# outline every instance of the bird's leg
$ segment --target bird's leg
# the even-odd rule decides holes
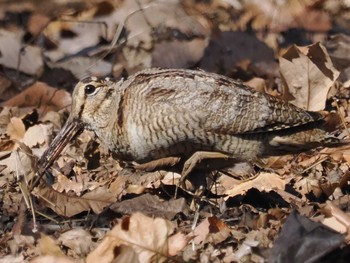
[[[181,178],[180,182],[182,183],[184,182],[186,178],[195,167],[202,161],[208,159],[227,159],[231,157],[227,154],[216,152],[196,151],[184,164],[183,169],[181,174]]]
[[[184,183],[187,177],[200,162],[207,159],[229,159],[231,155],[223,154],[225,153],[216,152],[196,151],[184,164],[179,183],[176,188],[175,195],[175,199],[177,195],[177,191],[179,186],[184,187]]]

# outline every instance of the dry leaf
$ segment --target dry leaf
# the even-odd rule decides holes
[[[51,256],[40,256],[38,257],[33,259],[30,263],[76,263],[76,261],[71,259],[67,257]]]
[[[128,260],[128,262],[162,262],[166,261],[169,254],[169,236],[172,234],[174,227],[171,222],[160,218],[150,218],[140,213],[136,213],[127,217],[126,217],[108,233],[104,239],[96,249],[89,254],[86,260],[87,263],[100,262],[126,262],[120,259]]]
[[[170,237],[168,241],[169,246],[169,250],[168,251],[170,256],[174,256],[178,254],[188,243],[192,238],[191,236],[187,236],[184,234],[180,232],[178,232]]]
[[[329,89],[334,84],[340,73],[335,69],[329,56],[324,46],[318,43],[305,47],[301,47],[293,46],[279,59],[280,63],[281,74],[284,80],[288,90],[288,93],[295,97],[290,102],[299,107],[313,111],[319,111],[324,109]],[[285,97],[289,96],[285,91]]]
[[[41,236],[38,242],[39,244],[39,248],[42,256],[52,256],[59,257],[64,256],[64,254],[60,248],[56,243],[56,241],[52,238],[42,233],[41,232]]]
[[[294,188],[299,190],[297,191],[303,195],[304,195],[308,194],[312,192],[316,197],[319,197],[323,192],[318,179],[312,178],[304,177],[294,183]]]
[[[32,166],[31,167],[32,162],[31,158],[26,154],[21,151],[12,151],[9,157],[0,159],[0,166],[2,166],[7,167],[1,172],[4,174],[11,174],[15,173],[17,175],[27,175],[31,172],[33,171]]]
[[[15,140],[20,140],[24,137],[25,131],[25,127],[22,120],[20,118],[16,117],[12,117],[10,120],[10,123],[8,124],[6,133],[10,136],[10,139]]]
[[[50,23],[47,27],[44,32],[47,38],[57,45],[57,49],[45,51],[45,56],[49,58],[51,62],[56,62],[68,55],[71,55],[79,53],[82,50],[89,47],[94,46],[100,41],[100,37],[103,31],[103,26],[101,26],[101,23],[87,23],[84,21],[73,21],[77,19],[73,17],[69,17],[72,21],[65,21],[57,20]],[[61,32],[69,32],[72,37],[62,37]]]
[[[24,255],[22,254],[18,254],[16,255],[7,255],[2,257],[1,259],[2,261],[0,262],[5,263],[23,263],[24,261]],[[30,261],[31,263],[34,261]],[[39,263],[41,262],[37,262],[35,263]]]
[[[36,107],[40,107],[41,111],[45,112],[50,110],[57,111],[66,107],[70,105],[72,100],[70,95],[67,91],[63,90],[59,90],[55,88],[49,86],[45,83],[41,82],[37,82],[32,85],[19,94],[3,103],[3,106],[12,107],[16,106],[21,107],[28,107],[32,106]]]
[[[321,210],[325,213],[328,217],[323,220],[322,223],[326,225],[336,231],[340,233],[347,233],[349,232],[350,222],[350,216],[343,211],[339,208],[332,202],[328,201],[323,207]]]
[[[52,132],[52,125],[50,124],[47,125],[43,124],[40,124],[29,127],[28,129],[24,135],[22,142],[29,147],[33,148],[34,147],[40,145],[44,145],[49,140],[49,136]]]
[[[129,0],[124,2],[122,7],[116,12],[115,17],[119,20],[125,20],[125,28],[129,36],[122,50],[123,55],[128,72],[132,72],[138,69],[150,67],[159,67],[182,68],[193,66],[200,60],[203,55],[208,42],[209,31],[207,25],[203,25],[197,21],[194,17],[188,15],[177,1],[163,2],[159,1],[149,3],[149,1],[143,0],[141,1]],[[139,10],[139,12],[134,11]]]
[[[266,84],[264,79],[255,77],[250,80],[244,83],[246,84],[246,85],[251,87],[260,92],[265,93],[266,88]]]
[[[271,173],[263,172],[259,174],[254,178],[250,180],[248,180],[237,185],[231,189],[226,190],[227,198],[242,194],[241,195],[245,194],[245,192],[252,188],[256,188],[260,191],[265,191],[267,192],[276,189],[284,189],[287,182],[278,175],[274,173]]]
[[[91,210],[97,214],[101,213],[104,208],[109,205],[115,202],[117,198],[118,193],[113,193],[108,190],[106,186],[102,186],[95,189],[79,197],[77,196],[72,196],[55,191],[50,187],[45,185],[45,186],[38,187],[33,190],[33,194],[46,203],[46,205],[58,214],[64,216],[69,217],[73,216],[82,212]]]
[[[84,189],[84,184],[83,182],[71,180],[67,178],[67,177],[60,173],[57,173],[55,177],[56,177],[56,181],[52,186],[52,188],[56,191],[60,193],[66,192],[67,193],[73,193],[78,196],[79,196]]]
[[[194,238],[194,242],[195,244],[199,244],[205,241],[210,242],[214,242],[212,243],[217,244],[223,241],[230,236],[231,232],[231,231],[225,223],[216,217],[214,215],[213,217],[209,217],[207,218],[198,225],[193,232]]]
[[[58,239],[61,244],[69,248],[75,252],[79,257],[85,257],[92,249],[94,245],[93,243],[91,234],[86,230],[81,228],[75,228],[63,233],[62,233]]]
[[[107,75],[111,73],[112,69],[112,64],[109,62],[91,57],[76,56],[54,63],[48,63],[48,66],[53,69],[56,68],[62,68],[70,72],[78,79],[93,75],[94,76],[98,76],[102,77]]]
[[[32,75],[39,76],[43,73],[44,65],[40,48],[28,45],[24,46],[22,42],[23,32],[12,32],[1,29],[0,32],[0,53],[1,51],[0,64],[1,64],[9,68],[16,69],[27,74]]]

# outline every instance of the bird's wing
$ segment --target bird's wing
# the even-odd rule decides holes
[[[161,73],[149,78],[142,92],[144,100],[147,100],[152,107],[157,108],[165,114],[171,114],[177,116],[180,122],[183,115],[187,121],[192,121],[200,123],[200,127],[207,131],[224,134],[236,134],[255,133],[281,130],[316,122],[324,118],[320,113],[306,111],[269,95],[258,92],[250,88],[239,82],[214,74],[197,71],[172,71],[168,70],[163,74]]]

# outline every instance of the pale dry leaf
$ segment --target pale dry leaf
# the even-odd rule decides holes
[[[155,260],[158,262],[164,262],[169,254],[169,237],[175,228],[171,222],[161,218],[150,218],[140,213],[136,213],[128,217],[126,217],[108,233],[104,239],[97,248],[88,255],[87,259],[87,263],[100,261],[107,262],[121,262],[120,259],[125,258],[125,253],[134,255],[136,257],[134,262],[152,262]]]
[[[258,189],[260,191],[265,191],[267,192],[276,189],[284,189],[287,182],[287,180],[282,178],[278,175],[274,173],[272,173],[262,172],[254,178],[241,183],[237,185],[230,189],[226,190],[226,194],[229,195],[225,198],[227,199],[234,196],[238,195],[242,195],[246,193],[249,189],[254,188]]]
[[[313,167],[315,164],[320,163],[325,160],[330,156],[335,160],[336,160],[340,161],[345,155],[350,154],[349,145],[344,145],[346,146],[326,148],[328,147],[326,147],[322,149],[318,152],[320,154],[317,154],[311,157],[305,158],[305,159],[298,162],[298,166],[299,165],[304,168]]]
[[[10,136],[10,139],[15,140],[20,140],[24,137],[25,133],[25,126],[23,122],[20,118],[16,117],[12,117],[10,120],[9,124],[8,122],[6,133]]]
[[[111,73],[113,65],[109,62],[99,59],[92,57],[74,56],[63,61],[55,62],[48,63],[48,66],[53,69],[56,68],[60,68],[65,69],[69,71],[78,79],[93,75],[94,76],[98,76],[102,77],[107,75]]]
[[[50,124],[40,124],[29,127],[28,129],[25,133],[23,138],[22,141],[24,144],[31,148],[36,146],[45,144],[49,139],[49,137],[52,132],[52,125]]]
[[[209,234],[209,228],[210,224],[208,220],[209,219],[205,219],[195,228],[193,232],[194,238],[193,240],[195,244],[199,244],[205,241],[206,238]]]
[[[224,195],[227,190],[230,189],[231,189],[236,185],[240,184],[242,181],[242,179],[236,178],[235,179],[235,175],[231,176],[231,174],[229,174],[221,173],[220,177],[217,180],[217,184],[213,185],[214,189],[216,194],[220,195]]]
[[[199,244],[206,241],[215,244],[217,244],[223,241],[229,237],[231,233],[231,231],[227,225],[221,220],[214,216],[213,217],[209,217],[207,218],[203,221],[195,228],[193,232],[194,238],[194,242],[195,244]]]
[[[35,258],[29,262],[31,263],[75,263],[78,262],[65,256],[64,257],[56,256],[40,256],[36,258]]]
[[[350,228],[350,216],[343,211],[334,204],[333,202],[327,201],[326,205],[325,205],[324,209],[328,209],[330,212],[331,216],[335,218],[339,223],[343,225],[346,231],[347,232]],[[335,226],[334,225],[334,228],[332,227],[334,230]],[[343,231],[342,233],[344,233]]]
[[[27,45],[23,46],[22,39],[24,32],[12,32],[1,29],[0,32],[0,53],[1,51],[0,63],[8,68],[17,69],[22,72],[31,75],[39,76],[43,73],[44,66],[41,49],[38,47]]]
[[[167,1],[169,2],[155,1],[151,2],[147,0],[138,1],[132,0],[125,1],[119,10],[113,15],[117,20],[125,21],[125,29],[129,34],[125,45],[123,46],[122,51],[128,71],[132,72],[138,69],[148,67],[163,67],[180,68],[192,66],[201,58],[208,43],[208,37],[209,33],[208,26],[201,23],[194,17],[187,14],[178,1]]]
[[[124,191],[126,186],[124,185],[126,184],[125,179],[121,176],[116,176],[113,180],[109,185],[108,189],[112,192],[118,196],[122,195],[122,194]]]
[[[129,194],[136,194],[138,195],[144,193],[144,192],[146,189],[144,186],[140,185],[127,185],[125,188],[125,192]]]
[[[304,195],[308,194],[312,192],[316,197],[319,197],[323,192],[318,179],[312,178],[305,177],[301,178],[296,183],[295,181],[294,187],[300,194]]]
[[[80,195],[83,190],[83,183],[78,181],[78,182],[68,179],[67,177],[60,173],[58,173],[54,176],[56,177],[56,181],[52,186],[53,189],[60,193],[64,193],[62,192],[68,193],[72,192],[78,196]]]
[[[120,240],[114,236],[106,235],[102,241],[95,250],[94,250],[88,255],[86,259],[86,263],[105,262],[103,263],[126,262],[133,262],[137,263],[140,262],[139,258],[136,252],[131,247],[121,244]],[[140,261],[143,262],[145,261]]]
[[[17,254],[23,247],[34,248],[35,248],[35,240],[33,236],[29,236],[23,235],[14,234],[12,239],[8,240],[7,243],[8,246],[11,250],[13,254]]]
[[[38,242],[40,253],[43,256],[54,256],[59,257],[64,256],[64,254],[53,238],[42,233],[40,234],[40,238]]]
[[[213,186],[218,189],[216,190],[217,194],[224,194],[226,190],[231,189],[236,185],[240,184],[243,180],[248,179],[254,176],[255,172],[253,167],[251,163],[245,162],[238,162],[240,163],[235,163],[234,166],[227,168],[225,173],[222,173],[220,177],[218,179],[218,183],[220,184]]]
[[[244,240],[242,244],[239,245],[237,251],[236,250],[235,255],[236,257],[238,262],[241,262],[247,255],[251,254],[253,248],[258,247],[260,241],[256,240],[260,237],[258,236],[263,236],[264,234],[263,230],[254,230],[256,231],[251,231],[246,235],[246,239]],[[265,229],[268,230],[270,229]]]
[[[335,69],[329,56],[324,46],[318,43],[305,47],[292,46],[279,60],[281,74],[288,89],[285,96],[289,93],[295,98],[289,102],[301,108],[313,111],[319,111],[325,108],[326,101],[329,90],[339,76],[339,72]]]
[[[77,196],[72,196],[55,191],[50,187],[46,186],[42,186],[34,189],[32,193],[41,200],[45,202],[46,206],[50,208],[58,214],[64,216],[69,217],[73,216],[82,212],[91,210],[97,214],[101,213],[105,207],[113,203],[117,200],[116,194],[109,191],[106,186],[102,186],[95,189],[79,197]]]
[[[264,79],[262,78],[255,77],[250,80],[244,83],[247,85],[251,87],[260,92],[264,93],[266,89],[266,84]]]
[[[181,174],[173,172],[167,172],[161,180],[160,182],[163,184],[168,185],[172,185],[177,184],[181,177]],[[154,185],[157,187],[161,186],[160,185],[159,183]]]
[[[8,174],[23,175],[27,175],[33,171],[32,166],[31,167],[32,162],[31,158],[26,154],[21,151],[12,151],[9,157],[0,159],[0,166],[4,166],[6,167],[2,172],[2,174]]]
[[[75,228],[60,234],[60,235],[58,239],[59,242],[66,247],[70,248],[75,253],[81,257],[85,257],[92,249],[94,247],[94,243],[93,243],[91,234],[86,230],[81,228]]]
[[[40,110],[44,112],[52,110],[57,111],[66,107],[70,106],[72,100],[71,96],[67,91],[58,89],[51,87],[45,83],[41,82],[36,82],[22,92],[3,103],[3,106],[14,107],[14,106],[23,107],[31,107],[29,106],[39,107]]]
[[[57,49],[45,51],[45,56],[49,58],[51,62],[56,62],[60,60],[68,55],[76,54],[86,48],[94,46],[98,44],[103,33],[104,27],[102,23],[95,22],[92,20],[87,23],[86,21],[73,21],[76,19],[73,17],[65,17],[72,21],[67,21],[57,20],[49,24],[45,29],[44,33],[51,41],[57,45]],[[61,31],[71,32],[72,37],[62,37]]]
[[[322,220],[322,223],[332,229],[342,234],[348,233],[347,232],[347,228],[333,216],[331,217],[324,218],[324,220]]]
[[[184,248],[193,237],[188,235],[187,236],[183,233],[179,232],[170,237],[168,242],[169,246],[169,250],[168,251],[170,256],[174,256],[184,249]]]
[[[23,263],[24,261],[24,256],[23,254],[19,254],[17,255],[7,255],[2,257],[1,259],[1,263]]]
[[[59,113],[55,111],[50,111],[46,113],[45,114],[41,119],[41,122],[46,123],[44,122],[49,122],[53,124],[55,128],[61,128],[62,120],[61,122],[61,117],[60,113]]]

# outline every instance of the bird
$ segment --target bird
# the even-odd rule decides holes
[[[59,155],[67,143],[85,129],[93,131],[100,142],[120,159],[126,161],[134,161],[140,164],[173,157],[185,159],[182,171],[182,181],[204,159],[224,159],[231,158],[243,161],[253,162],[260,158],[311,149],[320,146],[338,144],[339,140],[329,135],[324,128],[326,114],[322,112],[314,112],[305,110],[265,93],[259,92],[239,81],[220,75],[199,70],[181,69],[163,69],[153,68],[140,71],[125,79],[115,80],[109,77],[105,78],[89,77],[81,80],[74,88],[70,114],[65,125],[39,160],[41,173],[47,169]]]

